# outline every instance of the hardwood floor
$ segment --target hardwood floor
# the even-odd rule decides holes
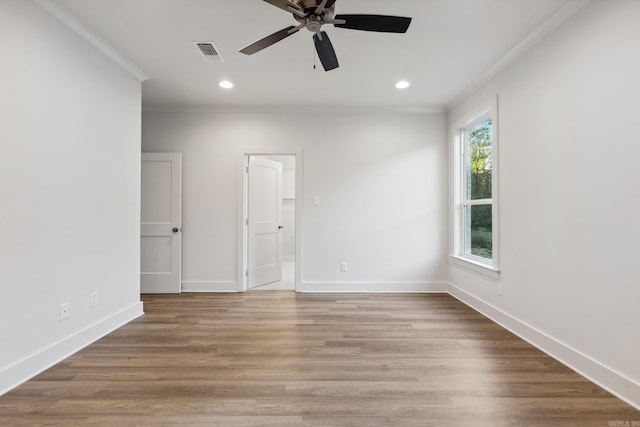
[[[328,294],[302,294],[275,291],[238,294],[186,294],[171,296],[143,296],[146,314],[0,398],[0,425],[62,425],[345,426],[608,426],[611,421],[640,422],[640,413],[448,295]]]

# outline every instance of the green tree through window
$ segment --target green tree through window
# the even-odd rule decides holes
[[[469,156],[467,174],[468,198],[472,200],[485,199],[490,199],[492,196],[492,164],[491,160],[492,150],[492,120],[490,119],[467,131],[467,152]]]
[[[465,150],[466,156],[465,160],[466,168],[465,223],[465,252],[487,259],[492,259],[492,173],[493,169],[492,160],[492,138],[493,126],[492,119],[488,119],[474,127],[465,130]]]

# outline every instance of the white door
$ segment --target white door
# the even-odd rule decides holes
[[[142,153],[141,180],[141,293],[181,293],[181,154],[171,153]]]
[[[249,238],[248,247],[248,287],[251,288],[282,280],[282,167],[281,163],[255,157],[249,157],[249,165],[248,234]]]

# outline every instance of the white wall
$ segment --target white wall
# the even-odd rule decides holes
[[[233,288],[237,283],[237,261],[238,179],[242,153],[295,153],[304,149],[304,159],[295,163],[303,172],[304,199],[302,203],[303,224],[301,229],[303,244],[302,280],[304,290],[428,290],[447,281],[446,238],[446,124],[444,115],[363,113],[225,113],[203,112],[148,112],[143,115],[143,152],[183,152],[183,282],[208,284],[211,290]],[[349,263],[349,273],[340,273],[341,260]],[[313,196],[320,196],[321,206],[312,206]]]
[[[505,296],[497,296],[497,283],[457,266],[451,266],[454,292],[491,314],[624,398],[640,407],[640,274],[637,263],[640,256],[640,223],[639,219],[640,147],[637,125],[640,114],[640,24],[640,2],[631,0],[600,1],[592,2],[553,34],[474,95],[455,106],[450,115],[451,123],[499,93],[500,176],[499,193],[501,276]]]
[[[140,82],[117,66],[31,1],[5,0],[0,5],[0,49],[3,58],[0,68],[0,350],[0,394],[141,313],[139,289]],[[70,318],[60,322],[60,303],[70,302]],[[90,309],[90,293],[99,291],[99,306]]]

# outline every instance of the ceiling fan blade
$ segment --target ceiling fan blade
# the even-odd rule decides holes
[[[247,46],[240,50],[240,52],[249,55],[256,53],[286,38],[299,31],[299,27],[290,26],[261,39]]]
[[[293,13],[301,17],[306,17],[307,15],[302,8],[292,1],[290,0],[262,0],[287,12]]]
[[[320,34],[316,33],[313,38],[317,53],[325,71],[329,71],[339,67],[338,60],[335,51],[329,38],[326,32],[322,31]]]
[[[348,14],[347,14],[341,14],[334,17],[337,20],[344,20],[345,24],[333,24],[337,27],[355,30],[394,33],[406,33],[412,20],[410,17],[403,17],[383,15]]]

